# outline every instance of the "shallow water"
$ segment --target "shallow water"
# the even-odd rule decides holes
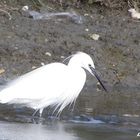
[[[139,70],[140,66],[139,60],[140,56],[139,41],[139,22],[133,21],[126,12],[109,10],[97,6],[80,12],[87,21],[80,25],[67,20],[63,22],[45,21],[37,21],[23,16],[15,11],[10,11],[12,15],[13,20],[7,20],[7,16],[4,15],[0,16],[0,27],[1,32],[0,37],[0,45],[1,43],[0,52],[1,67],[5,70],[3,74],[0,78],[0,83],[4,79],[16,77],[31,70],[34,66],[39,67],[42,62],[46,64],[53,61],[62,61],[61,57],[67,56],[73,52],[78,51],[84,51],[92,55],[95,60],[96,67],[101,73],[101,77],[106,85],[110,86],[113,91],[109,92],[109,94],[105,94],[100,91],[96,93],[96,80],[93,78],[88,80],[86,84],[85,91],[83,91],[84,95],[79,97],[74,108],[75,114],[88,114],[106,123],[99,123],[99,121],[95,123],[83,120],[59,121],[48,121],[44,123],[38,124],[31,123],[31,119],[23,116],[26,115],[32,115],[33,111],[32,110],[16,109],[11,106],[0,105],[0,119],[5,121],[0,121],[0,140],[26,140],[30,139],[37,140],[60,140],[64,139],[69,140],[105,140],[103,139],[112,140],[131,140],[140,139],[140,137],[135,136],[140,132],[140,104],[139,75]],[[89,35],[94,33],[99,34],[101,38],[97,41],[93,40]],[[52,56],[46,56],[44,52],[49,52]],[[67,113],[72,114],[69,109]],[[24,115],[21,117],[16,114]],[[87,28],[90,31],[86,31]]]
[[[90,93],[83,95],[79,97],[74,108],[74,112],[72,112],[70,108],[65,110],[64,111],[59,118],[54,116],[48,117],[48,109],[45,109],[43,113],[43,118],[38,119],[38,113],[34,119],[32,117],[33,109],[24,108],[16,106],[12,106],[0,105],[0,140],[31,140],[29,139],[38,140],[60,140],[64,139],[69,140],[104,140],[105,138],[108,140],[136,140],[140,138],[140,137],[137,137],[138,132],[140,132],[140,123],[139,114],[137,114],[137,109],[135,106],[135,110],[131,105],[131,107],[127,105],[126,95],[116,94],[103,95],[99,94],[98,96],[90,96]],[[120,109],[116,104],[117,103],[118,105],[118,101],[124,102]],[[107,101],[113,101],[109,107]],[[98,104],[99,105],[94,107],[94,104]],[[95,113],[97,108],[98,110],[97,114]],[[124,96],[126,98],[121,98]],[[137,99],[135,96],[135,101]],[[131,101],[129,99],[129,104]],[[133,110],[133,113],[130,111]],[[120,112],[121,110],[121,114],[119,114]],[[49,119],[44,119],[47,118]]]
[[[0,140],[29,140],[33,139],[34,140],[60,140],[64,139],[69,140],[94,140],[92,139],[98,140],[102,140],[106,138],[106,139],[110,140],[114,139],[112,140],[134,140],[138,138],[136,135],[137,135],[138,131],[136,130],[124,130],[120,127],[116,126],[111,126],[104,124],[79,124],[73,123],[59,122],[61,121],[55,122],[48,122],[48,123],[44,125],[40,124],[18,123],[12,122],[8,122],[0,121]]]

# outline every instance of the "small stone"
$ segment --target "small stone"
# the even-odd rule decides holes
[[[45,42],[48,42],[48,40],[49,39],[45,38]]]
[[[5,69],[1,68],[0,70],[0,74],[4,73],[5,71]]]
[[[84,30],[88,32],[90,30],[87,28]]]
[[[60,57],[63,59],[66,57],[62,56]]]
[[[51,53],[49,52],[47,52],[44,54],[51,57]]]
[[[90,38],[94,40],[98,40],[100,36],[97,34],[92,34],[91,33]]]
[[[28,9],[30,8],[26,5],[27,6],[23,6],[22,9],[24,11],[30,10]]]
[[[37,67],[36,66],[32,66],[32,69],[36,69]]]
[[[84,16],[89,16],[89,14],[85,13]]]
[[[140,117],[140,115],[134,114],[133,117],[138,117],[136,118]]]
[[[6,37],[9,39],[11,39],[13,37],[9,35],[9,36]]]
[[[101,86],[99,82],[97,82],[97,88],[96,89],[98,92],[101,91]]]
[[[41,61],[41,65],[44,66],[46,64],[42,62]]]
[[[88,113],[92,113],[93,112],[93,108],[85,108],[87,114]]]
[[[16,51],[18,48],[18,47],[14,47]]]

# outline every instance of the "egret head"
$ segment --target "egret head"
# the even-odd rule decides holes
[[[95,76],[98,81],[105,91],[107,91],[105,87],[101,81],[97,73],[96,74],[94,63],[91,57],[87,54],[82,52],[79,52],[74,55],[72,55],[68,65],[73,65],[75,67],[81,67],[86,70],[90,73],[91,73],[91,75]]]
[[[87,54],[83,52],[78,52],[75,54],[70,56],[69,58],[71,58],[68,64],[69,65],[76,67],[81,67],[85,69],[91,73],[91,68],[90,70],[89,65],[93,67],[94,68],[95,68],[92,58]]]

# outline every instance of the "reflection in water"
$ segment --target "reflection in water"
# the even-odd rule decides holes
[[[139,111],[140,104],[139,99],[140,101],[140,95],[138,91],[134,94],[130,93],[113,93],[105,94],[98,92],[99,93],[94,92],[94,94],[86,93],[79,97],[74,108],[74,112],[71,112],[71,109],[65,109],[61,116],[63,121],[58,120],[54,117],[49,118],[50,120],[43,119],[37,122],[39,124],[32,124],[32,116],[33,110],[25,108],[15,108],[12,106],[0,105],[0,120],[4,120],[11,121],[11,123],[3,121],[0,121],[0,140],[32,140],[30,139],[37,140],[60,140],[64,139],[69,140],[105,140],[103,139],[112,140],[135,140],[140,139],[136,136],[140,129],[140,109]],[[46,109],[43,114],[44,114],[45,119],[48,114],[46,114],[50,112]],[[98,120],[93,120],[94,117]],[[82,114],[88,114],[86,115],[80,115]],[[21,123],[15,123],[19,121]]]
[[[67,140],[76,140],[77,138],[77,137],[73,135],[75,134],[71,132],[67,132],[64,127],[65,126],[60,123],[56,123],[53,125],[48,125],[32,124],[12,123],[4,122],[0,122],[0,139],[7,140],[46,140],[62,140],[62,138],[66,139]]]
[[[63,140],[61,139],[70,140],[104,140],[105,137],[108,140],[127,140],[134,140],[136,139],[137,131],[132,131],[128,130],[126,131],[122,131],[120,128],[116,129],[114,127],[110,127],[102,124],[103,125],[97,125],[99,124],[93,125],[92,123],[92,125],[67,123],[58,122],[52,123],[48,122],[48,123],[44,125],[40,124],[19,123],[12,123],[0,121],[0,140]]]

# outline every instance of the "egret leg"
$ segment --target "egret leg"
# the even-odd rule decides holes
[[[33,118],[39,110],[40,109],[36,109],[32,115]]]
[[[40,108],[42,109],[36,109],[32,115],[32,119],[31,119],[33,123],[38,124],[42,124],[43,118],[40,117],[42,117],[42,113],[44,108]],[[39,118],[38,116],[34,116],[38,113],[36,112],[39,112]]]
[[[42,107],[40,110],[39,108],[39,116],[42,117],[43,109]]]
[[[39,117],[42,117],[43,108],[39,109],[35,110],[35,111],[32,115],[33,118],[39,110]]]

